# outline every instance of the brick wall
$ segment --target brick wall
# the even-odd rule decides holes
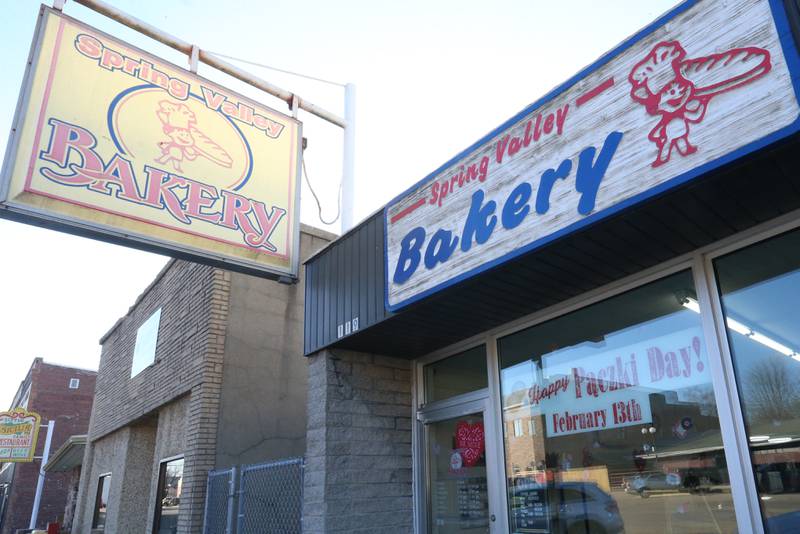
[[[204,380],[209,364],[205,358],[210,344],[217,335],[210,331],[211,300],[216,289],[214,282],[217,270],[211,267],[183,261],[171,261],[129,311],[101,341],[102,347],[95,401],[89,436],[90,442],[147,414],[177,397],[187,393]],[[155,363],[131,378],[132,359],[138,328],[160,307],[161,314]]]
[[[179,521],[179,533],[197,532],[201,526],[207,471],[213,468],[226,326],[229,303],[230,273],[211,267],[183,261],[171,261],[131,308],[104,337],[94,406],[84,464],[92,466],[81,480],[74,532],[88,532],[94,503],[93,486],[102,467],[91,451],[96,444],[118,430],[131,428],[141,420],[154,419],[180,397],[185,399],[185,417],[183,435],[177,438],[185,444],[184,482]],[[134,503],[119,502],[123,509],[113,512],[119,518],[107,532],[128,532],[129,525],[146,527],[151,506],[150,493],[158,473],[159,452],[153,435],[153,444],[146,450],[136,451],[143,456],[138,463],[118,462],[114,465],[127,465],[124,475],[140,484],[144,499],[136,501],[136,508],[130,507]],[[137,329],[160,307],[161,311],[155,362],[135,376],[130,377]],[[112,453],[127,457],[131,454],[126,445]],[[127,485],[117,486],[115,479],[113,488],[125,491]],[[109,507],[110,511],[115,501],[112,497]]]
[[[298,312],[296,299],[272,297],[286,293],[303,295],[302,285],[287,286],[268,280],[237,275],[238,284],[249,289],[239,293],[237,305],[247,322],[230,329],[232,275],[228,271],[181,261],[171,261],[131,308],[104,337],[95,402],[78,499],[75,533],[89,532],[97,478],[102,463],[92,452],[94,445],[143,419],[158,419],[159,433],[172,403],[179,399],[186,404],[183,436],[184,474],[178,525],[178,533],[195,533],[201,531],[204,510],[207,473],[216,467],[220,419],[229,417],[248,432],[253,427],[267,439],[271,436],[271,417],[257,424],[240,416],[243,405],[265,402],[264,390],[280,390],[279,375],[247,372],[253,362],[253,369],[263,369],[268,351],[279,345],[272,339],[263,340],[263,330],[272,329],[283,336],[302,365],[302,300]],[[160,307],[161,313],[155,363],[131,378],[131,365],[138,327]],[[247,399],[229,395],[227,412],[222,408],[223,369],[226,365],[236,367],[247,381],[243,385],[229,379],[229,392],[247,392]],[[327,242],[327,234],[305,229],[301,237],[301,253],[306,254]],[[233,454],[225,456],[229,460],[239,464],[244,453],[236,453],[235,437],[242,437],[242,433],[235,430],[221,433]],[[147,466],[148,476],[157,477],[161,448],[155,439]],[[148,504],[135,515],[132,510],[128,515],[137,518],[144,531],[149,520],[143,517],[152,513],[152,497],[148,494]],[[128,530],[114,530],[129,524],[127,517],[120,517],[115,528],[105,530],[107,534],[128,534]],[[296,410],[303,429],[304,410]],[[271,309],[269,318],[254,312]],[[278,401],[286,403],[293,399],[279,397]],[[109,505],[109,514],[114,504],[113,495]],[[148,493],[155,487],[152,478]],[[305,404],[302,392],[299,403]]]
[[[336,533],[413,532],[411,417],[411,362],[376,355],[344,351],[325,350],[309,358],[308,424],[304,497],[304,533]]]
[[[41,358],[36,358],[30,370],[31,389],[28,410],[41,414],[42,425],[51,420],[56,422],[50,450],[54,452],[72,435],[86,433],[88,429],[96,378],[95,372],[45,363]],[[31,515],[41,461],[35,460],[30,463],[17,464],[14,468],[13,481],[1,534],[13,533],[16,529],[28,527]],[[45,480],[39,512],[37,526],[46,526],[47,522],[54,522],[63,518],[70,487],[70,473],[49,473]],[[46,438],[46,429],[40,431],[35,456],[43,455]],[[69,389],[69,380],[76,377],[80,381],[78,389]]]

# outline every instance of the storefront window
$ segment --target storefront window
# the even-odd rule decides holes
[[[182,488],[183,468],[184,462],[182,458],[161,463],[160,467],[155,521],[153,530],[154,534],[176,534],[178,526],[178,515]]]
[[[99,477],[96,498],[92,528],[101,531],[105,530],[108,502],[111,483],[111,475],[107,474]]]
[[[725,256],[714,263],[724,311],[728,336],[749,443],[755,478],[767,533],[800,532],[800,315],[797,309],[800,302],[800,231],[795,231]]]
[[[488,387],[488,381],[485,345],[474,348],[427,365],[424,368],[425,399],[427,403],[446,399],[461,394],[482,389]]]
[[[509,522],[512,533],[617,533],[668,533],[733,532],[737,530],[705,343],[696,304],[692,275],[688,270],[498,340],[509,506]]]

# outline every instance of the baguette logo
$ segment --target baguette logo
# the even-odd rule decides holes
[[[697,152],[698,148],[689,142],[690,124],[697,124],[703,121],[710,101],[714,96],[736,89],[752,82],[768,73],[771,69],[770,54],[766,49],[754,47],[737,48],[721,53],[690,59],[686,58],[687,52],[678,40],[656,44],[648,55],[631,70],[629,78],[632,87],[631,96],[634,101],[644,106],[648,114],[659,117],[659,122],[648,135],[648,139],[657,145],[658,151],[657,159],[650,165],[657,167],[669,162],[674,148],[683,157]]]

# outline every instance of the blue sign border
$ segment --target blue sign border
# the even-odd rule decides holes
[[[784,138],[800,130],[800,114],[791,124],[705,164],[701,165],[643,192],[612,206],[592,214],[559,230],[458,275],[394,305],[389,304],[388,218],[389,208],[403,199],[456,162],[520,120],[525,116],[554,99],[578,82],[605,65],[626,49],[632,46],[674,18],[697,4],[701,0],[687,0],[666,13],[535,102],[525,108],[390,201],[384,208],[383,222],[384,228],[384,305],[388,311],[394,312],[444,289],[540,247],[548,243],[675,187]],[[800,103],[800,58],[787,16],[781,0],[768,0],[795,93],[796,100]]]

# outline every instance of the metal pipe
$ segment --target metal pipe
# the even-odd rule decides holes
[[[354,175],[355,131],[355,112],[356,90],[354,84],[348,83],[345,87],[345,117],[344,138],[343,169],[341,192],[342,196],[341,213],[341,230],[343,234],[350,230],[354,225],[354,214],[355,198]]]
[[[264,91],[285,101],[291,109],[293,97],[296,97],[300,108],[329,122],[343,128],[346,126],[346,120],[326,110],[315,105],[299,96],[289,91],[282,89],[231,64],[218,58],[207,52],[201,49],[199,55],[199,60],[229,75]]]
[[[55,421],[50,419],[47,426],[47,434],[40,466],[36,489],[35,496],[30,519],[29,529],[35,529],[39,511],[45,477],[45,473],[44,468],[48,461],[54,429]]]
[[[75,2],[106,16],[147,36],[191,57],[193,45],[169,34],[114,7],[101,0],[74,0]],[[282,100],[291,107],[293,94],[247,72],[200,49],[199,54],[199,60],[204,63],[248,84],[258,88]],[[345,128],[346,120],[298,96],[300,108],[340,127]]]
[[[147,36],[187,55],[191,54],[192,45],[159,29],[100,0],[74,0],[75,2],[106,16]]]

